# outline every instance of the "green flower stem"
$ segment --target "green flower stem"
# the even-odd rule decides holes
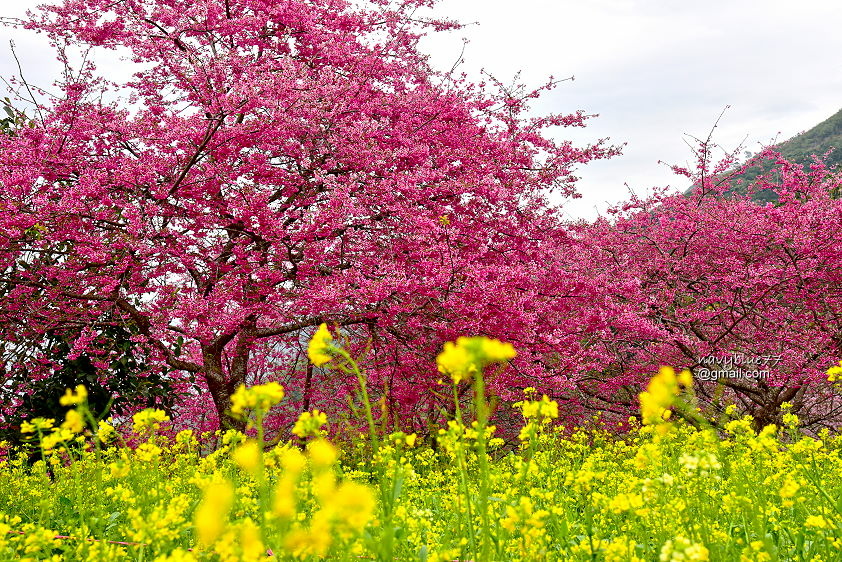
[[[477,554],[476,535],[474,527],[472,504],[467,478],[468,470],[463,448],[464,431],[461,431],[455,444],[457,460],[459,470],[460,484],[466,505],[466,509],[468,514],[468,532],[471,549],[472,554]],[[459,403],[458,388],[456,382],[453,385],[453,394],[455,406],[455,419],[459,427],[463,429],[464,425],[461,410]]]
[[[367,388],[367,380],[354,359],[342,348],[334,347],[333,351],[345,360],[345,365],[338,365],[339,369],[356,377],[359,387],[367,423],[371,450],[371,454],[367,462],[369,473],[376,474],[379,488],[384,522],[379,554],[381,560],[392,560],[394,556],[394,512],[396,481],[399,477],[398,473],[400,469],[396,467],[394,478],[388,478],[382,463],[374,464],[380,448],[380,444],[373,416],[370,397]]]
[[[487,425],[488,409],[485,399],[485,391],[483,375],[481,369],[474,378],[475,384],[475,405],[478,437],[477,437],[480,474],[480,494],[479,503],[482,526],[482,540],[479,560],[488,560],[490,546],[490,526],[488,510],[489,482],[489,471],[486,452],[486,441],[485,430]]]

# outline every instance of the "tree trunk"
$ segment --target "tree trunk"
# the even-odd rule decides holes
[[[204,367],[204,374],[212,399],[213,399],[221,429],[234,429],[244,431],[247,423],[231,415],[230,410],[231,404],[230,399],[237,387],[244,382],[228,376],[222,370],[221,350],[208,349],[203,351]]]
[[[306,368],[306,374],[303,397],[303,402],[302,411],[305,412],[309,411],[310,407],[310,400],[311,386],[313,374],[313,367],[312,363],[308,361]]]

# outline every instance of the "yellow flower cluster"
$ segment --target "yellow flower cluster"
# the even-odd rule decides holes
[[[270,511],[266,516],[274,518],[283,538],[278,540],[286,553],[298,559],[312,555],[325,556],[334,545],[356,540],[363,529],[371,521],[376,504],[373,494],[367,486],[353,482],[337,482],[332,470],[338,454],[334,446],[325,440],[319,438],[308,445],[306,458],[298,449],[288,446],[280,447],[269,453],[272,458],[267,467],[278,461],[281,470],[272,494]],[[266,527],[259,526],[251,516],[244,515],[238,504],[258,507],[244,496],[253,490],[247,485],[236,488],[226,479],[214,472],[211,482],[205,485],[203,498],[194,515],[194,523],[200,544],[216,553],[221,560],[258,560],[266,557]],[[260,463],[259,444],[252,440],[248,440],[236,449],[232,456],[240,467],[254,473],[254,463]],[[301,485],[309,461],[313,469],[310,487],[312,498],[308,499],[307,491]],[[302,524],[305,513],[298,511],[301,505],[312,505],[313,499],[320,505],[307,518],[309,525]],[[242,518],[232,522],[232,516]]]
[[[568,429],[545,422],[558,416],[558,404],[530,389],[520,407],[528,440],[506,454],[491,453],[479,446],[484,439],[490,446],[496,427],[458,419],[424,439],[398,430],[380,438],[374,452],[351,433],[339,448],[319,433],[326,417],[315,410],[300,418],[300,432],[311,438],[303,450],[299,439],[272,446],[234,430],[201,437],[184,430],[174,437],[157,432],[167,415],[152,410],[139,413],[133,421],[148,439],[130,447],[118,440],[113,446],[93,448],[72,414],[57,428],[54,420],[35,419],[21,426],[41,441],[43,457],[34,461],[27,451],[4,450],[0,462],[0,560],[147,560],[158,562],[317,559],[536,560],[630,562],[821,560],[842,560],[842,520],[836,499],[842,496],[842,436],[823,430],[814,436],[805,435],[795,423],[785,432],[770,424],[758,431],[751,417],[729,420],[721,430],[675,423],[674,430],[658,436],[650,424],[633,424],[626,435],[609,434],[604,428]],[[660,424],[677,405],[682,387],[690,388],[689,375],[663,369],[647,387],[648,418]],[[266,408],[283,392],[270,388],[240,395],[243,410]],[[500,424],[508,443],[516,443],[517,426]],[[117,430],[101,421],[96,437],[103,441]],[[78,447],[57,448],[62,439],[79,443]],[[142,543],[117,545],[102,539]],[[83,417],[83,398],[74,411]]]
[[[524,419],[553,419],[558,418],[558,403],[544,394],[541,400],[527,400],[515,403],[515,406],[520,406]]]
[[[212,545],[222,533],[225,527],[225,523],[233,504],[234,498],[234,490],[229,481],[219,481],[210,484],[205,488],[202,501],[197,508],[194,515],[194,523],[199,542],[204,545]]]
[[[300,438],[304,438],[309,436],[320,437],[325,433],[321,428],[328,423],[327,415],[315,408],[312,412],[302,412],[292,429],[292,433]]]
[[[437,356],[437,366],[440,373],[450,376],[454,383],[458,383],[480,372],[488,364],[508,361],[516,356],[516,351],[511,344],[481,336],[476,337],[459,337],[456,342],[446,342],[443,347],[443,351]]]
[[[409,434],[405,434],[407,433],[399,431],[393,433],[389,435],[389,440],[397,446],[400,447],[414,447],[416,443],[417,437],[416,433]]]
[[[155,432],[159,430],[162,422],[170,421],[169,416],[163,411],[158,409],[148,408],[134,414],[132,418],[133,422],[133,431],[138,434],[150,431]]]
[[[99,420],[97,427],[97,438],[103,443],[107,443],[111,441],[115,438],[117,434],[115,428],[108,422],[113,420],[108,421],[104,420]]]
[[[66,406],[82,404],[86,401],[88,394],[84,385],[77,385],[75,392],[71,391],[70,389],[66,389],[66,393],[59,400],[61,405]]]
[[[650,380],[645,391],[639,394],[642,419],[644,424],[657,425],[659,430],[662,434],[669,428],[662,423],[669,419],[672,412],[670,408],[675,404],[675,400],[680,392],[679,383],[686,388],[692,388],[692,377],[689,371],[685,370],[677,375],[672,367],[662,366],[657,375]]]
[[[58,400],[62,406],[77,406],[77,408],[69,409],[65,415],[65,419],[58,427],[54,427],[55,419],[36,418],[22,422],[20,429],[22,434],[37,433],[41,439],[40,444],[45,451],[51,451],[62,443],[67,443],[75,438],[83,442],[85,438],[81,435],[85,430],[86,423],[85,418],[87,411],[87,389],[82,385],[78,385],[75,392],[67,389],[65,394]]]
[[[338,456],[334,446],[322,438],[310,443],[307,448],[309,459],[314,471],[312,479],[312,490],[319,507],[312,514],[308,526],[294,526],[284,539],[284,548],[296,558],[305,558],[311,556],[325,557],[337,540],[347,543],[356,539],[373,519],[377,504],[373,492],[368,486],[352,481],[337,483],[332,469]],[[299,454],[286,453],[283,462],[287,472],[277,486],[274,496],[274,514],[286,520],[294,516],[299,502],[297,497],[295,484],[304,469],[304,460]]]
[[[709,560],[709,552],[707,548],[700,544],[691,542],[690,540],[682,536],[678,536],[673,539],[667,540],[661,549],[659,561],[664,562],[705,561]]]
[[[308,356],[311,362],[316,366],[322,366],[331,360],[336,349],[330,342],[334,340],[325,323],[321,323],[314,335],[311,339],[308,346]]]
[[[304,452],[287,443],[260,454],[258,442],[230,432],[222,449],[205,456],[181,447],[177,454],[163,445],[141,444],[134,454],[119,446],[102,451],[102,462],[89,453],[79,465],[52,464],[53,480],[44,480],[42,460],[30,468],[23,457],[0,463],[0,513],[43,502],[54,515],[42,525],[65,528],[61,496],[105,521],[110,513],[121,513],[113,532],[129,541],[145,542],[149,560],[264,560],[268,544],[278,559],[325,557],[377,557],[384,533],[392,533],[395,559],[413,559],[424,550],[430,559],[466,559],[472,550],[467,524],[479,525],[478,504],[466,502],[460,478],[468,478],[467,494],[476,494],[477,451],[471,447],[479,428],[453,424],[453,440],[466,444],[463,466],[447,450],[447,435],[439,436],[439,449],[403,447],[409,436],[396,431],[375,460],[387,472],[400,462],[401,485],[385,489],[399,499],[387,519],[372,488],[362,483],[374,475],[356,470],[351,449],[341,451],[324,439],[313,439]],[[782,447],[773,428],[755,434],[748,419],[730,421],[726,437],[680,424],[670,434],[656,438],[642,427],[620,439],[592,430],[564,434],[560,428],[547,428],[540,447],[492,459],[490,519],[497,545],[487,559],[514,560],[746,560],[787,559],[799,536],[821,549],[823,561],[840,559],[842,542],[836,539],[842,520],[809,474],[820,474],[822,488],[832,500],[842,492],[842,438],[825,435],[822,440],[806,437]],[[49,559],[54,544],[33,527],[28,542],[11,532],[0,536],[0,559]],[[64,555],[84,559],[130,560],[131,546],[122,551],[78,541]],[[264,466],[267,491],[261,493],[254,466]],[[73,536],[99,538],[90,528],[75,528]],[[25,530],[23,522],[0,517],[11,530]],[[759,527],[779,537],[779,544],[767,542]],[[176,445],[194,441],[188,432],[173,440]],[[78,487],[80,479],[101,482],[98,486]],[[233,485],[230,476],[236,465],[243,469]],[[340,455],[349,459],[338,467]],[[102,474],[93,473],[100,461]]]
[[[831,382],[837,382],[842,380],[842,359],[837,366],[835,365],[829,368],[826,372],[828,376],[828,380]]]
[[[254,440],[250,439],[241,445],[232,453],[232,457],[239,467],[250,473],[255,473],[261,464],[262,460],[262,451],[259,443]]]
[[[285,395],[283,387],[278,382],[270,382],[265,384],[257,385],[248,388],[241,384],[231,397],[231,413],[238,416],[243,416],[248,410],[252,410],[264,413],[268,411],[271,407],[279,403]]]
[[[21,425],[21,431],[23,434],[40,432],[45,432],[53,428],[55,421],[54,419],[36,417],[29,421],[24,421]]]
[[[67,411],[65,420],[60,427],[68,430],[75,434],[81,433],[84,430],[85,424],[82,414],[78,410],[72,409]]]
[[[42,448],[46,451],[52,450],[62,443],[67,443],[74,439],[75,433],[66,427],[54,428],[52,433],[42,438],[41,443]]]

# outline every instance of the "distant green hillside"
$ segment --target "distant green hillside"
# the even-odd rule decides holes
[[[842,109],[836,114],[807,131],[773,147],[777,150],[788,160],[805,165],[812,162],[812,155],[822,156],[830,148],[836,148],[826,161],[829,167],[839,167],[842,163]],[[750,183],[760,175],[769,171],[774,164],[769,161],[765,161],[748,169],[741,177],[746,184]],[[776,200],[776,194],[768,189],[756,193],[753,198],[757,201],[763,203]],[[743,189],[733,191],[738,192]]]

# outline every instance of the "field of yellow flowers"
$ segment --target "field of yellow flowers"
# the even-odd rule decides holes
[[[406,433],[377,434],[366,395],[368,435],[351,446],[337,447],[326,438],[324,413],[304,412],[295,427],[296,442],[264,446],[262,416],[285,396],[277,382],[238,390],[232,399],[232,412],[248,421],[248,434],[232,430],[214,435],[167,431],[167,415],[148,409],[135,415],[131,429],[123,432],[89,415],[84,387],[67,392],[61,403],[71,407],[65,421],[34,419],[22,428],[38,446],[27,452],[7,449],[0,465],[0,560],[127,560],[150,561],[307,559],[352,560],[602,560],[618,562],[662,560],[833,561],[842,559],[842,437],[825,433],[816,438],[799,434],[797,417],[789,413],[785,427],[768,426],[757,435],[749,418],[731,419],[721,430],[672,421],[677,409],[692,418],[686,397],[693,391],[689,376],[664,367],[641,396],[643,423],[621,437],[596,429],[567,430],[556,423],[557,403],[528,393],[517,406],[523,418],[519,449],[505,452],[488,421],[482,382],[482,369],[515,355],[510,345],[482,338],[463,338],[444,347],[438,368],[457,382],[472,380],[475,404],[466,412],[456,408],[456,417],[431,441]],[[323,332],[311,347],[311,360],[357,374],[363,394],[366,380],[349,356]]]

